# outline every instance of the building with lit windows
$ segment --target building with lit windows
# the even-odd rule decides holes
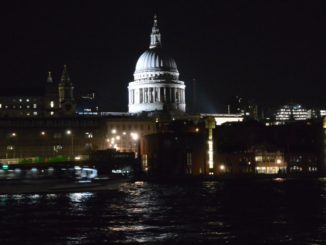
[[[7,91],[2,91],[7,95],[0,95],[0,117],[16,118],[33,117],[46,117],[67,116],[71,116],[75,114],[75,101],[73,92],[74,88],[69,76],[66,65],[64,68],[59,83],[54,82],[51,72],[49,72],[46,81],[43,92],[36,93],[36,91],[23,90]]]
[[[285,122],[294,121],[306,120],[309,119],[309,115],[308,110],[303,107],[302,105],[298,104],[289,104],[283,106],[275,112],[275,119],[276,123],[280,123],[281,124]]]
[[[256,173],[261,174],[278,174],[283,173],[283,174],[287,172],[287,163],[285,162],[284,153],[283,153],[279,151],[269,151],[263,150],[257,151],[258,150],[254,151],[255,155],[255,167]]]
[[[99,107],[96,101],[95,96],[95,92],[91,92],[84,95],[83,95],[77,100],[76,105],[76,113],[79,115],[94,115],[92,116],[100,115]]]

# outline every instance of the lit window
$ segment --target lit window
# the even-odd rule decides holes
[[[2,108],[2,104],[0,104],[0,108]]]
[[[31,100],[27,99],[26,98],[26,102],[29,102]]]
[[[35,115],[36,117],[37,113],[36,110],[35,112],[34,110],[33,115]]]
[[[37,104],[33,104],[33,108],[37,108]]]
[[[52,110],[50,113],[51,116],[55,114],[54,113]]]
[[[50,107],[53,108],[54,108],[54,101],[51,101],[50,103]]]

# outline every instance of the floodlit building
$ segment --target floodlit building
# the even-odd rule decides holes
[[[181,113],[186,111],[185,91],[185,86],[184,82],[179,80],[179,72],[175,61],[166,51],[162,46],[161,35],[158,25],[156,14],[154,17],[154,23],[150,37],[150,42],[149,49],[144,52],[139,58],[137,62],[134,74],[134,81],[130,82],[128,87],[129,97],[129,113],[136,113],[156,111],[163,112],[161,111]]]

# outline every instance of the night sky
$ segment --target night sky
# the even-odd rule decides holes
[[[319,1],[241,1],[177,1],[67,1],[12,1],[2,2],[0,10],[1,46],[0,62],[1,76],[1,94],[5,94],[6,88],[39,88],[44,85],[48,70],[53,71],[54,80],[59,80],[63,64],[67,64],[77,95],[91,90],[95,91],[102,109],[109,111],[127,111],[127,85],[133,78],[133,74],[137,59],[149,47],[149,38],[154,13],[158,13],[159,25],[162,35],[162,45],[175,57],[181,78],[187,85],[187,101],[191,101],[192,87],[192,79],[196,80],[198,106],[202,112],[223,112],[228,101],[236,95],[250,98],[263,105],[278,105],[289,102],[297,102],[309,105],[318,105],[326,107],[326,72],[324,55],[326,50],[325,29],[325,10]]]

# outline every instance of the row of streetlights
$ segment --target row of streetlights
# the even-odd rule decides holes
[[[128,135],[126,131],[122,131],[122,135],[121,133],[120,135],[116,129],[112,129],[111,131],[111,135],[107,137],[106,142],[107,142],[109,147],[117,150],[121,150],[122,147],[120,146],[119,148],[119,145],[122,145],[121,141],[123,141],[123,142],[131,140],[132,142],[136,143],[139,139],[140,138],[139,133],[135,132],[130,132],[129,135],[130,138],[128,138]],[[135,147],[133,144],[131,148],[136,152],[137,152],[137,144]]]
[[[73,130],[67,129],[65,132],[65,134],[71,137],[71,157],[75,156],[74,155],[74,135],[72,131]],[[15,132],[13,132],[8,135],[12,138],[13,138],[17,136],[17,133]],[[40,134],[41,136],[45,136],[46,134],[46,132],[45,131],[41,131]],[[88,134],[88,138],[92,138],[92,134],[91,134],[87,132],[86,134]],[[11,148],[6,150],[14,151],[14,147],[12,145]]]

